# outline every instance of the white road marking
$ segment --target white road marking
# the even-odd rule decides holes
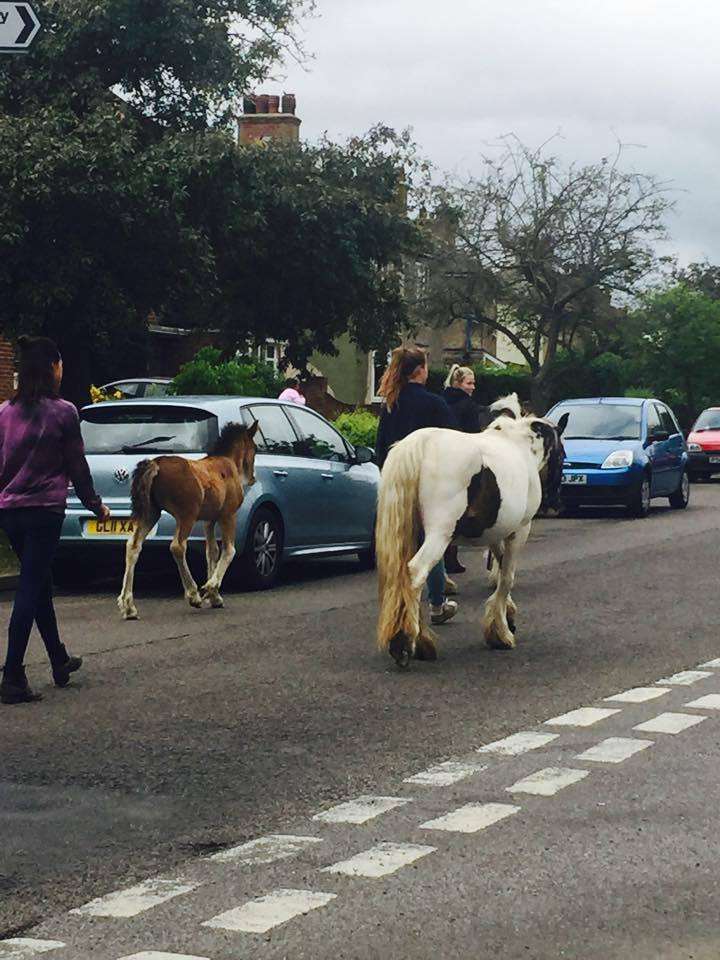
[[[670,677],[661,679],[656,683],[660,684],[683,685],[690,685],[705,678],[713,676],[710,672],[698,670],[687,670],[675,674]]]
[[[720,659],[715,659],[699,665],[699,670],[710,669],[720,669]]]
[[[469,803],[439,818],[428,821],[420,825],[421,829],[430,830],[440,830],[452,832],[475,833],[520,811],[521,807],[508,804],[494,803]]]
[[[640,703],[655,699],[668,693],[670,689],[658,687],[637,687],[609,697],[605,698],[605,701],[631,703]]]
[[[362,796],[353,800],[342,803],[314,816],[312,820],[328,823],[339,823],[362,824],[386,812],[410,802],[409,799],[393,797],[373,796]]]
[[[102,917],[129,918],[137,915],[176,897],[190,892],[198,887],[201,883],[161,879],[151,879],[133,887],[111,893],[70,911],[71,914]]]
[[[256,864],[267,864],[280,860],[289,858],[304,851],[315,844],[323,842],[321,838],[289,835],[268,835],[219,852],[207,858],[212,861],[224,863],[230,862],[249,865]]]
[[[375,846],[347,860],[336,863],[328,867],[324,868],[322,872],[374,878],[382,877],[395,872],[399,869],[412,863],[436,851],[436,847],[407,843],[380,842]]]
[[[586,707],[574,710],[554,718],[545,721],[546,724],[585,727],[590,726],[608,717],[620,712],[620,709]]]
[[[558,738],[560,734],[546,733],[540,733],[532,731],[523,731],[478,748],[477,753],[495,753],[510,756],[518,755],[544,746]]]
[[[684,706],[702,709],[720,710],[720,695],[716,694],[710,694],[688,703]]]
[[[306,914],[327,904],[336,898],[336,894],[293,889],[278,889],[267,895],[250,901],[242,906],[225,912],[203,923],[204,927],[240,932],[257,933],[264,933],[300,915]]]
[[[474,774],[487,769],[487,765],[476,763],[457,761],[446,761],[407,778],[402,782],[414,784],[432,786],[448,786],[456,783]]]
[[[26,960],[39,954],[66,947],[66,943],[60,941],[42,940],[22,937],[20,938],[11,938],[0,941],[0,959],[5,960]]]
[[[510,787],[506,788],[507,792],[516,793],[527,793],[542,796],[552,796],[566,787],[583,779],[589,775],[589,771],[566,768],[549,767],[545,768],[518,781]]]
[[[653,741],[631,738],[612,737],[604,740],[580,754],[576,755],[575,759],[606,763],[621,763],[635,754],[653,745]]]
[[[708,717],[680,713],[666,712],[646,722],[636,725],[633,729],[642,732],[676,734],[681,732],[704,721]]]
[[[145,951],[120,958],[120,960],[209,960],[209,958],[192,955],[182,955],[158,951]]]

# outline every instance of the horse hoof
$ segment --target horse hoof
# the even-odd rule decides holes
[[[510,630],[513,635],[516,633],[516,625],[515,621],[508,618],[508,626]]]
[[[411,655],[410,646],[407,639],[404,634],[399,634],[392,638],[390,645],[390,653],[399,669],[406,669],[409,665]]]
[[[224,602],[221,596],[216,596],[210,598],[211,607],[215,609],[220,609],[224,608]]]
[[[438,657],[437,649],[431,641],[421,638],[416,642],[416,646],[414,655],[415,659],[422,661],[437,661]]]
[[[202,608],[203,602],[201,596],[195,596],[187,598],[191,607],[198,609]]]
[[[511,637],[506,639],[501,637],[494,625],[488,629],[485,637],[487,646],[491,649],[504,650],[513,649],[515,645],[514,639]]]

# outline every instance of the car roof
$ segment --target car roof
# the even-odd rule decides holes
[[[122,383],[171,383],[173,378],[157,377],[128,377],[126,378],[121,378],[107,383],[103,386],[111,386]]]
[[[558,402],[555,406],[572,403],[573,404],[596,405],[600,404],[611,405],[617,405],[619,404],[631,406],[642,406],[643,404],[654,400],[654,398],[616,397],[595,397],[593,398],[569,398]]]
[[[185,406],[195,406],[213,412],[225,412],[230,408],[234,409],[252,404],[271,404],[293,409],[298,409],[298,405],[291,402],[281,401],[275,398],[261,397],[248,397],[233,395],[220,396],[214,395],[193,395],[181,396],[175,396],[132,398],[124,398],[120,400],[111,400],[83,406],[82,410],[95,409],[102,407],[139,406],[172,406],[176,405]]]

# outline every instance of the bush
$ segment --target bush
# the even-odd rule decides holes
[[[356,411],[352,413],[341,413],[334,422],[334,425],[345,438],[354,446],[366,446],[374,448],[376,440],[378,421],[378,417],[368,411]]]
[[[109,394],[101,388],[91,384],[90,389],[90,399],[93,404],[110,400],[118,400],[123,398],[123,394],[119,391],[116,390]]]
[[[170,393],[177,395],[226,395],[272,397],[277,397],[284,385],[284,380],[277,373],[272,365],[252,357],[243,357],[238,359],[223,361],[221,351],[213,346],[201,349],[193,360],[183,365],[170,386]]]
[[[500,397],[516,392],[522,402],[530,400],[532,378],[529,372],[522,368],[511,365],[504,369],[493,369],[479,365],[473,367],[476,380],[476,387],[474,398],[479,404],[488,405]],[[435,393],[441,394],[444,388],[444,382],[448,373],[448,369],[442,368],[430,368],[427,385],[428,389]]]

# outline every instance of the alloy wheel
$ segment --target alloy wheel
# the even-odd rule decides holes
[[[263,577],[267,577],[274,571],[278,556],[278,545],[276,532],[269,520],[263,520],[256,527],[253,539],[253,551],[257,572]]]

